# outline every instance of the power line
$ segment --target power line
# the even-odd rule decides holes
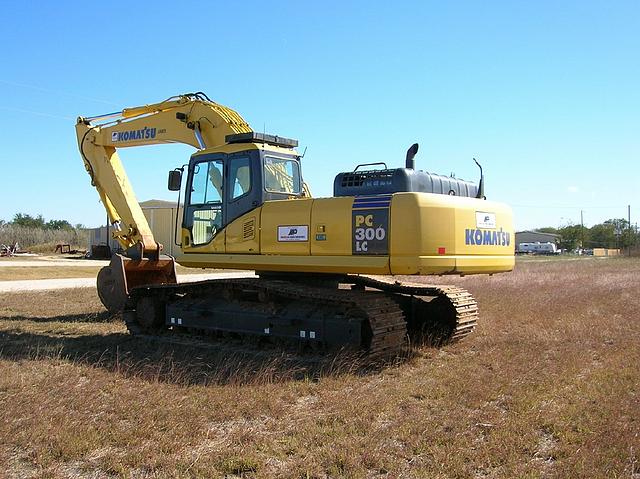
[[[62,119],[66,121],[75,121],[75,118],[54,114],[49,113],[23,109],[3,106],[0,106],[0,109],[7,111],[12,111],[21,113],[25,113],[34,115],[48,117],[58,119]]]
[[[569,206],[547,205],[524,205],[510,204],[511,207],[523,208],[542,209],[574,209],[579,210],[602,209],[626,209],[628,205],[603,206]]]
[[[80,99],[104,104],[112,106],[119,106],[114,103],[100,99],[84,96],[73,93],[53,90],[37,86],[13,82],[0,79],[0,83],[7,85],[34,90],[57,95],[62,95],[66,96]]]

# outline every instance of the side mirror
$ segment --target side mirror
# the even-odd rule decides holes
[[[171,191],[180,191],[181,187],[181,183],[182,171],[181,169],[176,169],[169,171],[168,182],[168,189]]]

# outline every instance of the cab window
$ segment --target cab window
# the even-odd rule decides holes
[[[223,166],[222,160],[216,160],[214,161],[199,163],[195,165],[192,183],[192,189],[190,199],[190,204],[204,204],[222,202]]]
[[[241,157],[239,158],[233,158],[230,162],[230,175],[231,195],[231,199],[236,199],[248,193],[251,188],[250,162],[248,157]]]
[[[284,193],[297,195],[301,193],[302,187],[299,164],[296,160],[266,156],[264,161],[265,189],[270,192]]]

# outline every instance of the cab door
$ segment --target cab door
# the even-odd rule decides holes
[[[224,162],[223,157],[196,162],[191,172],[187,189],[187,202],[185,210],[183,227],[191,232],[191,246],[195,247],[207,244],[223,230],[224,222]]]
[[[226,171],[227,173],[225,185],[228,185],[225,192],[225,226],[237,218],[260,205],[262,202],[262,197],[260,185],[259,168],[256,168],[256,163],[260,160],[258,151],[245,151],[228,155],[226,159]]]

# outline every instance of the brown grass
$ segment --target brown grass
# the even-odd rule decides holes
[[[52,266],[22,267],[4,266],[0,268],[0,281],[28,280],[33,279],[48,279],[71,278],[79,278],[96,277],[101,266],[84,266],[62,267]]]
[[[165,346],[127,336],[120,322],[101,311],[99,302],[91,290],[25,295],[0,295],[0,464],[6,464],[6,477],[356,477],[637,477],[640,473],[640,297],[640,259],[588,259],[579,261],[521,262],[514,273],[490,277],[438,278],[439,282],[457,282],[474,292],[481,306],[482,322],[476,334],[461,343],[437,349],[424,349],[412,358],[375,370],[355,369],[342,362],[311,369],[273,351],[260,356],[233,354],[230,349],[214,351]]]

